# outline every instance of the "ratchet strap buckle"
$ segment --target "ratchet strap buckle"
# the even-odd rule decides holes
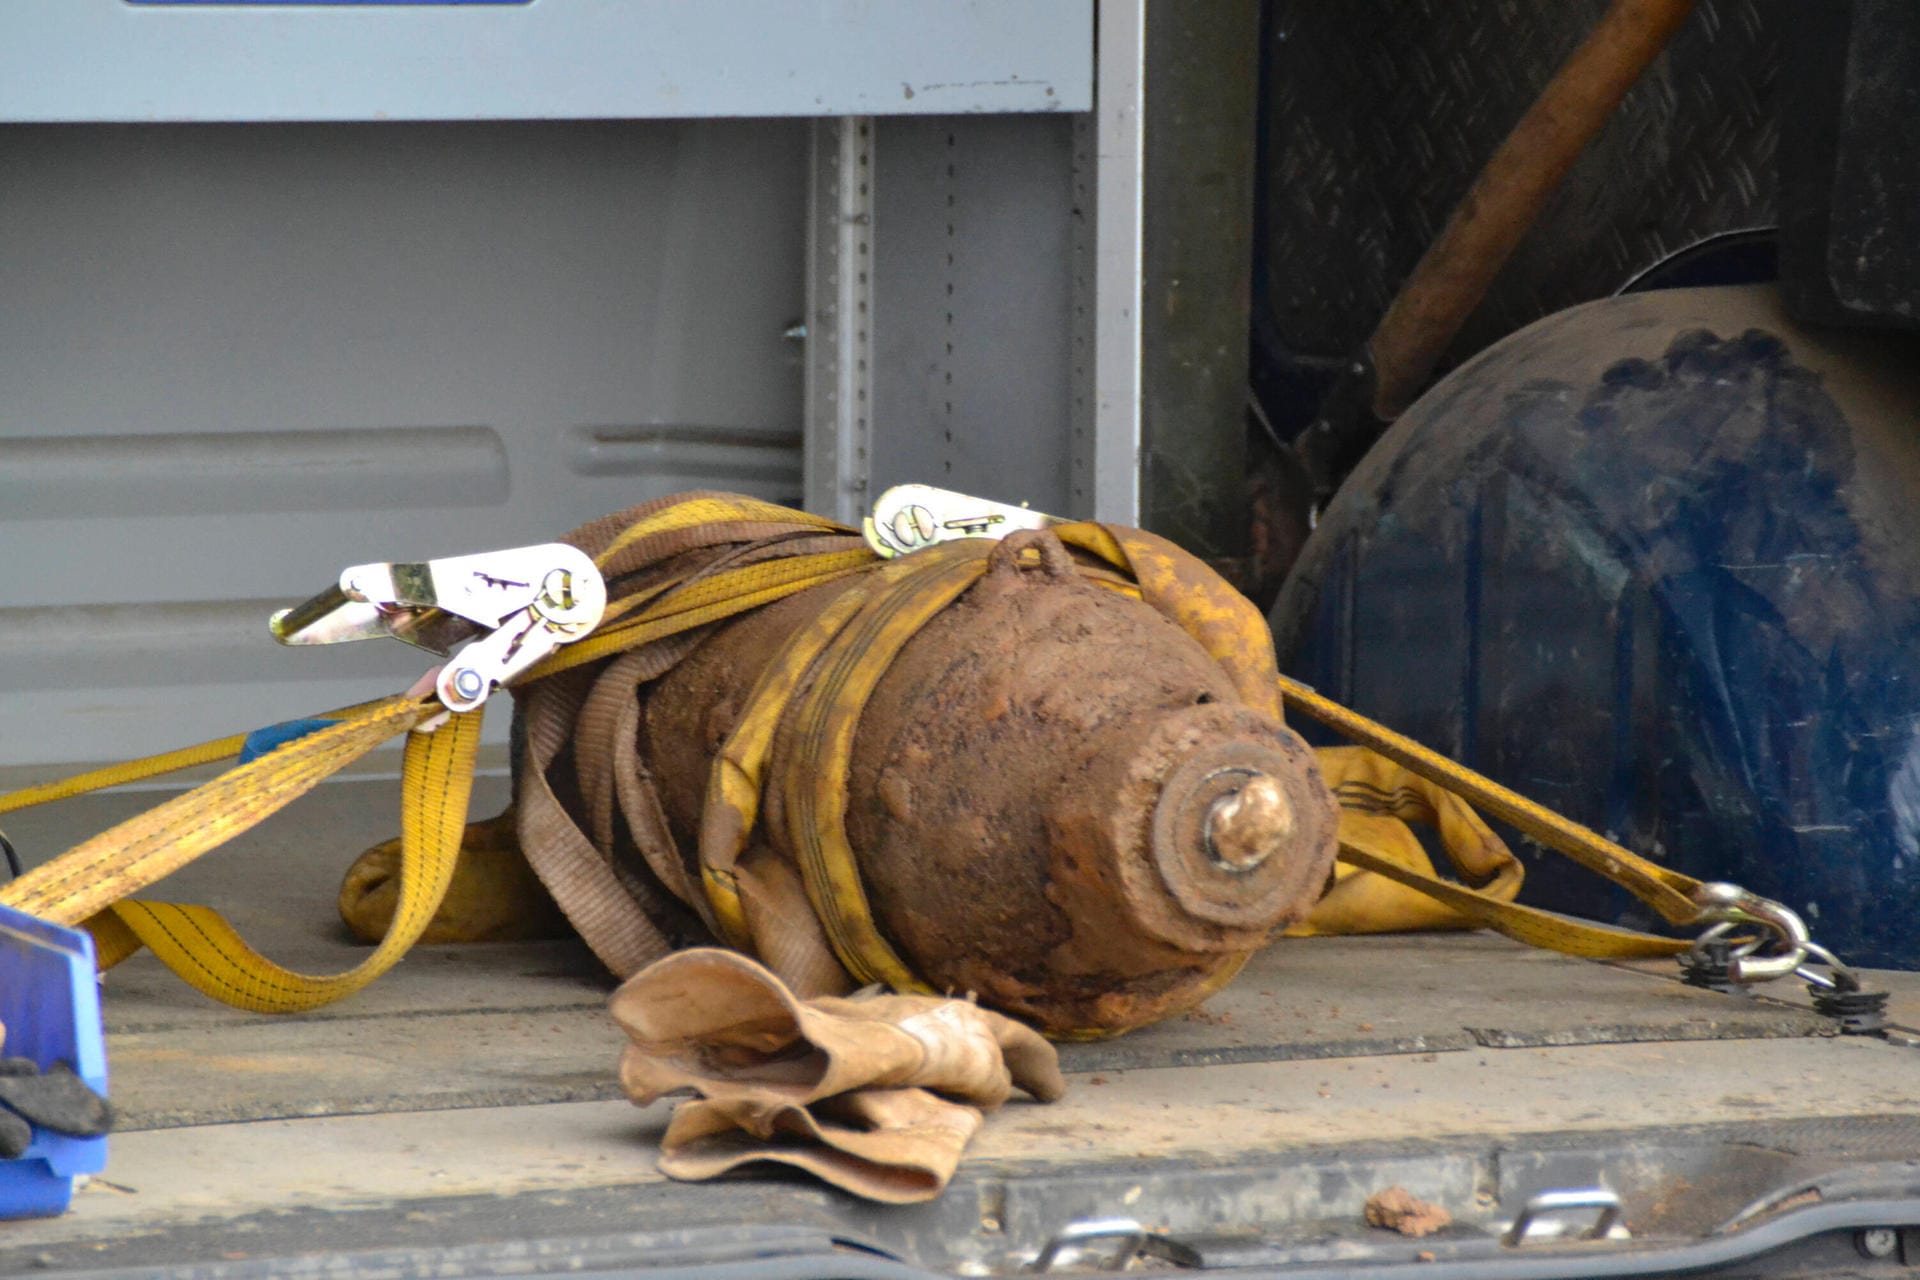
[[[872,514],[863,520],[863,533],[868,546],[881,558],[890,559],[940,543],[966,538],[1002,539],[1017,531],[1039,529],[1066,522],[1059,518],[1021,506],[1013,506],[926,485],[904,484],[887,489],[875,503]]]
[[[351,566],[342,571],[337,584],[297,606],[274,613],[269,625],[274,638],[284,645],[318,645],[389,636],[446,658],[463,642],[467,646],[438,672],[434,687],[442,704],[455,713],[479,707],[493,691],[564,645],[593,631],[607,606],[604,578],[589,556],[568,544],[553,543],[417,562],[376,563]]]

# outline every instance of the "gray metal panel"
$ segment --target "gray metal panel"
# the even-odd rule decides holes
[[[1139,321],[1141,407],[1140,524],[1202,557],[1217,561],[1246,556],[1249,549],[1247,482],[1248,325],[1250,298],[1256,107],[1259,76],[1259,0],[1215,0],[1203,6],[1157,6],[1147,30],[1141,183],[1143,223]]]
[[[0,9],[0,121],[186,121],[696,117],[1085,110],[1092,95],[1093,0],[815,0],[548,0],[526,5],[133,5],[121,0],[8,0]]]
[[[855,525],[871,506],[872,385],[873,214],[874,202],[873,141],[876,122],[869,116],[815,121],[812,132],[808,237],[808,312],[803,330],[807,356],[805,494],[807,509]]]
[[[1057,512],[1071,509],[1069,472],[1073,387],[1073,119],[1069,117],[975,117],[884,119],[876,122],[873,251],[874,375],[871,483],[876,493],[896,483],[919,481]]]
[[[1146,0],[1103,0],[1099,12],[1097,105],[1091,123],[1082,124],[1074,156],[1076,225],[1074,306],[1077,380],[1074,425],[1072,514],[1137,526],[1141,511],[1142,387],[1141,301],[1144,266],[1144,111],[1146,80]]]
[[[800,497],[801,353],[782,333],[802,316],[806,124],[765,122],[0,127],[0,580],[0,764],[114,758],[158,750],[389,692],[425,668],[426,655],[389,643],[283,650],[265,632],[268,612],[327,586],[344,564],[468,551],[549,539],[593,516],[688,487],[726,487],[794,503]]]

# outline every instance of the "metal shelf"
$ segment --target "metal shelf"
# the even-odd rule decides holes
[[[289,4],[282,0],[9,0],[0,12],[0,122],[191,122],[752,117],[1086,111],[1092,103],[1094,0],[817,0],[554,0]]]

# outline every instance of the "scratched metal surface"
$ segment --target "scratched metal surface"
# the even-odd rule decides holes
[[[1523,0],[1270,0],[1264,23],[1263,147],[1259,217],[1259,300],[1273,333],[1293,352],[1340,356],[1360,344],[1485,160],[1606,6],[1604,0],[1548,4]],[[1775,223],[1773,93],[1783,24],[1780,0],[1701,0],[1688,23],[1633,90],[1518,249],[1454,346],[1457,360],[1546,313],[1609,293],[1666,255],[1713,234]]]

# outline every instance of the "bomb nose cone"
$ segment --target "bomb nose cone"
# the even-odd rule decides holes
[[[1268,857],[1285,844],[1295,829],[1294,813],[1281,782],[1263,773],[1248,776],[1240,790],[1213,800],[1203,825],[1207,849],[1216,864],[1230,871],[1248,872],[1260,866]]]
[[[1280,724],[1244,705],[1210,703],[1135,715],[1104,728],[1089,766],[1067,777],[1048,810],[1053,852],[1049,898],[1073,919],[1072,940],[1054,953],[1051,963],[1063,969],[1124,971],[1130,961],[1168,963],[1164,947],[1192,958],[1247,951],[1264,944],[1275,930],[1303,917],[1323,890],[1334,856],[1335,808],[1308,746]]]

